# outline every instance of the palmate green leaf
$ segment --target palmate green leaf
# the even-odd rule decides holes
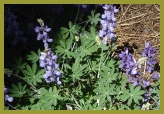
[[[128,103],[127,103],[129,107],[132,103],[132,98],[131,96],[128,100]]]
[[[26,68],[28,72],[32,75],[34,75],[34,74],[31,67],[28,65],[26,65]]]
[[[22,97],[26,92],[25,88],[26,90],[26,85],[22,86],[22,85],[19,81],[18,86],[14,84],[11,85],[12,87],[13,88],[8,90],[11,92],[10,96],[15,97]]]
[[[68,23],[69,29],[62,27],[61,28],[61,33],[64,39],[65,39],[69,37],[73,39],[75,34],[78,34],[78,32],[80,28],[75,25],[74,26],[70,20]]]
[[[130,91],[128,92],[129,91],[125,89],[124,88],[123,93],[124,94],[120,95],[119,99],[123,101],[129,100],[128,101],[128,105],[130,106],[131,105],[133,101],[137,104],[139,104],[139,100],[142,100],[143,99],[142,95],[146,92],[142,90],[139,90],[142,88],[140,86],[136,87],[135,87],[131,84],[129,84],[129,87]]]
[[[72,55],[73,58],[75,56],[73,52],[69,51],[69,50],[71,46],[64,47],[64,48],[60,46],[56,46],[56,51],[55,52],[59,55],[63,57],[63,59],[66,55],[69,59]],[[64,56],[62,56],[62,55],[63,55]]]
[[[73,40],[72,38],[68,38],[66,41],[66,45],[67,45],[66,49],[69,50],[70,50]]]
[[[96,24],[102,19],[98,18],[100,17],[100,13],[97,13],[95,16],[93,9],[91,12],[91,16],[88,16],[89,22],[91,22],[91,24]]]
[[[65,50],[66,48],[65,45],[66,47],[64,40],[63,39],[59,39],[60,46],[64,48]]]
[[[96,95],[95,99],[99,99],[99,98],[103,99],[101,98],[106,99],[107,99],[110,103],[111,99],[112,96],[117,94],[117,93],[115,90],[114,92],[115,84],[108,85],[104,84],[106,83],[100,82],[99,87],[95,89],[94,88],[94,92],[98,93],[98,95]]]
[[[126,95],[122,95],[118,97],[120,98],[119,99],[123,101],[125,101],[130,97]]]
[[[59,28],[61,29],[61,33],[65,33],[69,31],[69,29],[63,27]]]
[[[54,106],[58,105],[57,104],[57,101],[60,100],[64,99],[59,95],[59,89],[58,91],[55,85],[52,89],[52,87],[49,88],[49,91],[43,92],[46,93],[42,95],[44,95],[44,98],[42,97],[43,102],[41,106],[43,108],[47,109],[53,105]]]
[[[77,58],[75,62],[72,67],[72,74],[70,75],[74,83],[76,80],[80,80],[80,77],[84,75],[84,72],[83,74],[85,67],[86,69],[88,65],[87,64],[81,65],[80,62],[81,61],[80,58]]]
[[[113,67],[116,61],[112,59],[108,62],[107,63],[108,67]]]
[[[70,65],[66,64],[64,64],[64,67],[69,69],[73,69],[72,68]]]
[[[71,21],[68,22],[69,28],[70,29],[71,29],[73,24],[72,23]]]
[[[92,27],[90,28],[91,34],[93,37],[96,37],[96,31],[95,27]]]
[[[63,38],[68,38],[68,37],[70,33],[68,32],[66,32],[63,36]]]
[[[104,70],[100,72],[101,79],[100,77],[99,80],[105,82],[107,84],[113,83],[112,82],[113,80],[117,80],[116,79],[119,74],[120,73],[114,73],[115,68],[110,68],[105,66],[104,65],[102,69]]]
[[[27,60],[29,60],[33,63],[37,62],[39,59],[40,53],[40,49],[38,49],[38,54],[33,51],[32,50],[30,55],[27,55]]]
[[[21,110],[29,110],[29,106],[23,106],[22,105]]]
[[[64,54],[65,50],[66,49],[60,46],[58,46],[57,45],[56,50],[57,48],[56,53],[63,54]]]
[[[72,72],[77,72],[78,67],[79,69],[80,62],[80,58],[77,58],[75,61],[75,62],[72,67]]]
[[[19,57],[18,60],[15,56],[14,58],[14,63],[10,63],[9,65],[11,66],[11,70],[15,72],[15,74],[19,74],[20,70],[24,69],[26,64],[28,63],[22,63],[22,57]]]
[[[88,106],[88,110],[102,110],[102,109],[101,105],[99,105],[96,103],[92,104],[94,105],[89,104]]]
[[[46,70],[42,69],[38,71],[36,71],[37,69],[37,65],[38,64],[34,63],[32,64],[32,68],[28,65],[26,65],[26,70],[23,70],[23,71],[26,75],[27,76],[23,78],[26,79],[28,82],[33,84],[34,85],[38,85],[36,84],[43,81],[41,79],[43,78],[42,74],[43,75],[45,71]]]
[[[89,34],[91,33],[85,32],[82,36],[80,42],[81,40],[81,45],[77,50],[80,52],[78,56],[82,57],[82,58],[86,55],[92,55],[92,53],[96,52],[98,48],[98,47],[94,38],[93,39],[93,35]]]
[[[35,74],[36,73],[37,65],[38,64],[34,63],[33,62],[32,69],[33,74]]]

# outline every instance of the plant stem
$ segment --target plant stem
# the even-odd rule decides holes
[[[71,52],[72,52],[74,48],[76,43],[74,41],[73,48],[72,46]]]
[[[77,13],[75,20],[75,23],[73,24],[77,24],[76,23],[79,12],[80,8],[79,6]]]
[[[145,74],[146,67],[146,63],[145,61],[144,68],[144,76]]]
[[[83,23],[88,23],[88,21],[83,21],[83,22],[76,24],[79,25]]]
[[[108,50],[107,54],[108,53],[106,58],[103,64],[103,66],[106,62],[110,54],[109,52],[110,52],[109,48]]]
[[[9,103],[7,103],[9,106],[15,110],[20,110],[16,108]]]
[[[31,84],[30,85],[26,80],[19,76],[15,74],[12,74],[12,75],[21,79],[25,81],[26,82],[28,83],[26,84],[28,84],[33,87],[31,88],[35,91],[37,91],[35,87]]]
[[[159,105],[160,105],[160,103],[152,97],[150,93],[145,89],[148,94],[150,97],[151,98]]]
[[[81,108],[81,107],[76,100],[72,94],[71,95],[71,96],[75,102],[78,107]]]
[[[97,78],[99,78],[99,74],[101,65],[102,60],[103,48],[103,44],[102,44],[101,57],[100,56],[99,68]]]

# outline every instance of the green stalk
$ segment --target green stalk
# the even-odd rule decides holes
[[[76,24],[77,19],[80,9],[80,8],[79,6],[77,13],[75,20],[75,23],[73,24]]]
[[[25,81],[25,83],[26,81],[28,85],[29,84],[31,87],[32,85],[32,89],[37,92],[36,88],[31,84],[28,83],[26,80],[19,76],[15,74],[10,74],[21,79]]]
[[[99,78],[99,74],[101,65],[102,60],[103,48],[103,44],[102,44],[101,57],[100,56],[99,68],[97,78]]]

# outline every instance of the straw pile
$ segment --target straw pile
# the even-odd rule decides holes
[[[117,50],[121,49],[121,50],[126,48],[124,47],[129,47],[129,48],[132,52],[134,56],[134,57],[138,59],[140,57],[145,45],[145,41],[149,41],[151,44],[156,50],[156,59],[159,65],[160,65],[160,5],[156,4],[121,4],[119,10],[120,10],[119,13],[116,14],[117,21],[116,34],[118,36],[117,45],[116,43],[117,49]]]

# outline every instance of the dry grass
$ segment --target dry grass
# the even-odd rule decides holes
[[[119,13],[116,14],[117,20],[116,35],[118,36],[117,47],[121,49],[128,46],[129,47],[133,50],[136,59],[140,57],[145,45],[145,41],[150,41],[152,45],[156,50],[157,55],[156,58],[156,59],[159,64],[160,60],[160,6],[157,4],[121,4],[119,10],[120,10]]]
[[[156,55],[155,59],[157,60],[157,64],[155,68],[156,70],[160,72],[160,6],[157,4],[121,4],[119,10],[120,10],[119,13],[116,14],[117,22],[117,26],[115,30],[116,34],[117,37],[118,35],[118,39],[116,43],[117,48],[115,52],[116,57],[120,51],[126,49],[124,48],[128,47],[131,54],[132,52],[137,61],[142,55],[142,52],[145,47],[145,42],[148,41],[151,43],[152,47],[154,47],[156,50]],[[154,83],[151,79],[149,74],[145,74],[140,77],[142,77],[146,79],[149,78],[149,79],[152,84]]]

